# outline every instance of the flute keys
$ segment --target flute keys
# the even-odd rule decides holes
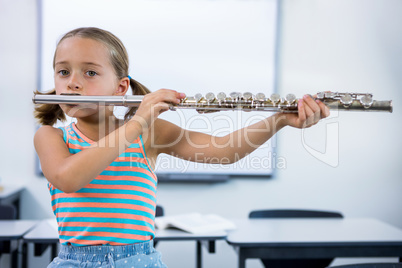
[[[196,98],[192,96],[189,96],[182,100],[182,103],[195,103],[197,102]]]
[[[347,93],[345,95],[341,96],[340,100],[342,104],[346,107],[350,106],[353,102],[353,98],[351,94]]]
[[[324,95],[325,98],[331,99],[335,99],[338,95],[338,93],[332,92],[325,92]]]
[[[275,103],[279,103],[281,99],[279,94],[274,93],[272,94],[271,94],[270,98],[271,102]]]
[[[317,95],[317,99],[324,99],[325,97],[325,92],[318,92]]]
[[[198,102],[203,98],[202,94],[198,93],[194,95],[195,100]]]
[[[369,108],[373,103],[372,95],[371,94],[367,94],[363,96],[362,96],[360,100],[360,102],[364,107],[365,108]]]
[[[287,94],[285,98],[286,101],[290,104],[294,103],[296,99],[296,96],[293,94]]]
[[[205,99],[209,102],[213,102],[211,101],[215,100],[215,94],[211,92],[210,92],[205,95]]]
[[[243,98],[246,100],[252,100],[253,98],[253,94],[250,92],[247,92],[243,93]]]
[[[234,100],[236,100],[240,98],[242,94],[239,92],[232,92],[228,95]]]
[[[226,98],[226,94],[223,92],[221,92],[217,94],[217,99],[220,101],[224,101]]]
[[[265,99],[265,94],[263,93],[257,93],[255,97],[256,97],[256,99],[260,101],[264,101]]]

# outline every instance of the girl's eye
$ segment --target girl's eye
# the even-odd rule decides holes
[[[96,75],[98,74],[94,71],[87,71],[87,75],[92,77]]]
[[[66,76],[70,73],[66,70],[59,70],[61,71],[57,72],[63,76]]]

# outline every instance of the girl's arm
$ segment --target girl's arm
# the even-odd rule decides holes
[[[183,129],[175,125],[163,120],[157,120],[155,127],[157,128],[156,132],[160,133],[163,129],[163,134],[157,136],[155,144],[158,149],[158,153],[166,153],[184,159],[195,162],[230,164],[244,157],[249,154],[272,137],[276,133],[285,126],[290,126],[300,128],[308,127],[317,123],[322,118],[329,116],[329,108],[319,101],[314,101],[310,96],[306,96],[298,102],[298,114],[288,114],[278,113],[247,127],[240,129],[222,137],[217,137],[202,133]]]
[[[69,193],[77,191],[89,183],[105,169],[123,152],[127,149],[129,145],[151,126],[158,115],[169,108],[169,103],[178,103],[183,96],[175,91],[169,90],[161,90],[147,95],[142,102],[134,117],[128,122],[104,137],[86,149],[76,154],[71,155],[63,139],[62,131],[51,126],[44,126],[39,129],[35,135],[34,140],[34,144],[40,160],[43,173],[50,183],[61,191]]]
[[[71,154],[68,149],[66,144],[63,139],[63,135],[62,131],[51,126],[44,126],[39,129],[35,135],[34,140],[35,149],[39,157],[43,173],[50,183],[61,191],[68,193],[75,192],[85,186],[97,176],[119,156],[127,147],[127,143],[119,141],[127,140],[127,142],[134,141],[141,133],[141,125],[131,120],[130,122],[117,129],[86,149],[76,154]]]

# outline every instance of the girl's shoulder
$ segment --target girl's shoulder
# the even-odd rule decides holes
[[[43,125],[36,131],[35,136],[35,140],[39,138],[45,138],[59,137],[63,138],[63,130],[59,128],[54,127],[49,125]]]

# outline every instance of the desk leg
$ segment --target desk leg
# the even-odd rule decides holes
[[[239,252],[238,264],[238,268],[245,268],[246,264],[245,266],[246,262],[246,258],[244,258],[244,256],[240,253]]]
[[[197,268],[201,268],[202,266],[202,248],[201,241],[197,240],[196,249],[196,266]]]
[[[22,247],[22,268],[27,268],[28,266],[27,267],[28,259],[28,246],[26,242],[23,242]]]
[[[19,268],[18,262],[19,260],[19,243],[18,240],[15,248],[14,249],[11,244],[11,266],[13,268]]]
[[[50,261],[52,262],[54,258],[56,258],[58,255],[57,250],[57,246],[58,244],[57,243],[53,243],[51,246],[51,254]]]

